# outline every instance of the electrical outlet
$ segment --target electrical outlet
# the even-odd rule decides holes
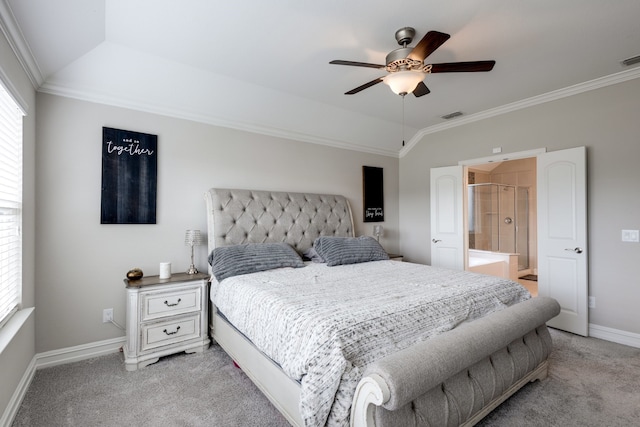
[[[103,310],[103,323],[110,323],[113,319],[113,308],[108,308]]]
[[[588,303],[588,308],[593,309],[597,308],[596,307],[596,298],[593,296],[589,296]]]
[[[625,242],[640,242],[640,231],[638,230],[622,230],[622,241]]]

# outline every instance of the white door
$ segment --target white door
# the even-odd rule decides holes
[[[586,206],[586,147],[580,147],[537,155],[538,256],[538,294],[557,299],[561,306],[561,313],[549,322],[550,326],[584,336],[588,336],[588,298]]]
[[[449,166],[451,167],[433,168],[430,172],[431,239],[431,265],[441,267],[459,270],[464,270],[464,236],[463,213],[463,191],[464,187],[463,176],[463,166]]]

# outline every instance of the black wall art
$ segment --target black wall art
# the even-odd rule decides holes
[[[363,166],[363,192],[364,222],[384,222],[384,206],[383,183],[383,168],[367,166]]]
[[[102,156],[101,224],[156,224],[157,161],[157,135],[136,132],[103,127]]]

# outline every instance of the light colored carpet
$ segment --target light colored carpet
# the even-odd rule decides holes
[[[132,372],[125,371],[122,353],[113,354],[78,362],[37,370],[12,426],[46,427],[82,427],[103,426],[107,427],[126,426],[136,427],[219,426],[248,426],[282,427],[290,425],[244,374],[216,344],[203,353],[187,354],[183,353],[162,358],[157,363]]]
[[[259,426],[272,427],[289,426],[286,421],[218,346],[214,345],[202,354],[181,354],[163,358],[157,363],[134,372],[125,371],[121,353],[74,363],[38,370],[12,426],[83,426],[158,426]],[[550,374],[548,379],[527,385],[478,424],[485,427],[540,426],[640,426],[640,349],[633,348],[596,339],[580,337],[551,329],[555,349],[550,359]]]
[[[549,377],[545,380],[528,384],[485,418],[478,426],[495,427],[528,426],[534,427],[587,426],[591,427],[640,426],[640,349],[626,346],[594,338],[586,338],[555,330],[550,328],[554,346],[550,359]]]

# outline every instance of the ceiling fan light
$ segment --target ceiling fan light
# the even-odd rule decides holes
[[[421,72],[404,70],[391,73],[383,78],[383,82],[389,86],[394,93],[401,95],[412,93],[420,82],[422,82],[425,75]]]

